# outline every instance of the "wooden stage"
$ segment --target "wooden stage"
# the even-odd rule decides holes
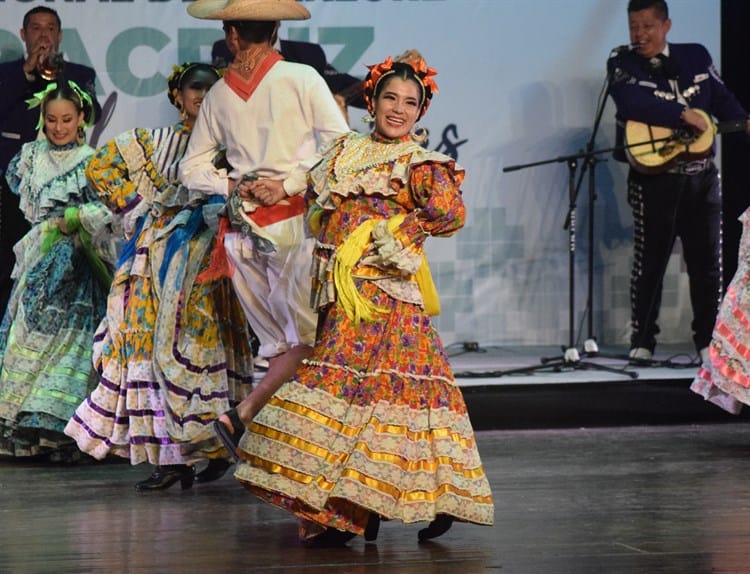
[[[502,349],[456,355],[449,349],[477,431],[478,446],[496,499],[495,527],[456,524],[445,536],[428,543],[417,544],[418,525],[384,522],[375,544],[356,539],[339,549],[307,549],[297,543],[295,522],[288,514],[254,499],[229,473],[220,480],[181,491],[178,484],[166,491],[138,494],[132,486],[151,472],[151,467],[112,461],[60,465],[30,460],[0,459],[0,574],[130,573],[409,574],[514,574],[747,573],[750,569],[750,425],[744,417],[725,416],[686,389],[696,368],[639,367],[637,379],[598,370],[580,369],[516,374],[494,373],[538,363],[537,355]],[[612,366],[619,361],[599,358]]]

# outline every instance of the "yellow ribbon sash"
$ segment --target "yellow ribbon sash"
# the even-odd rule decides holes
[[[388,312],[362,296],[356,288],[352,273],[353,269],[371,242],[371,232],[379,220],[373,219],[364,222],[354,230],[343,244],[337,249],[334,267],[334,282],[336,289],[338,302],[344,309],[348,317],[356,324],[362,320],[372,321],[377,313],[383,313]],[[422,257],[422,263],[415,275],[416,280],[423,298],[425,312],[433,316],[440,314],[440,306],[439,297],[429,267],[427,259],[423,252]],[[388,230],[391,234],[398,228],[405,218],[405,214],[399,214],[389,219],[387,225]]]

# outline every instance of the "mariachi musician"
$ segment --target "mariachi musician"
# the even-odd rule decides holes
[[[696,350],[701,356],[706,354],[722,292],[721,247],[721,196],[718,170],[712,160],[714,146],[709,146],[706,158],[679,157],[648,174],[631,166],[628,177],[628,199],[634,217],[634,253],[631,280],[631,324],[630,355],[634,360],[649,361],[655,349],[663,278],[676,237],[680,237],[689,278],[693,314],[692,331]],[[738,120],[742,129],[750,133],[750,122],[746,111],[721,80],[705,47],[699,44],[667,44],[666,36],[672,26],[665,0],[630,0],[628,7],[630,46],[615,50],[608,61],[611,95],[616,105],[617,145],[616,159],[625,161],[626,153],[624,137],[628,123],[633,121],[701,134],[713,128],[711,116],[722,120]]]

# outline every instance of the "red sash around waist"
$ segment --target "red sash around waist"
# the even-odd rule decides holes
[[[305,213],[305,202],[302,194],[298,194],[287,198],[272,206],[259,206],[254,211],[245,213],[245,215],[259,226],[264,227],[283,220],[288,219],[301,214]]]

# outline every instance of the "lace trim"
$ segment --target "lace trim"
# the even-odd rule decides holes
[[[453,162],[453,159],[443,154],[425,149],[411,139],[388,141],[384,141],[369,134],[350,133],[341,138],[310,172],[310,181],[317,194],[316,204],[324,209],[333,210],[335,206],[332,196],[369,195],[394,196],[399,192],[391,186],[391,182],[407,183],[410,166],[432,161],[438,163]]]
[[[71,199],[81,197],[88,184],[84,173],[85,165],[95,151],[88,145],[79,145],[59,147],[49,145],[47,140],[39,140],[26,145],[22,148],[17,175],[19,182],[17,190],[20,196],[19,206],[25,217],[33,224],[45,218],[51,211],[62,205],[70,205]]]

